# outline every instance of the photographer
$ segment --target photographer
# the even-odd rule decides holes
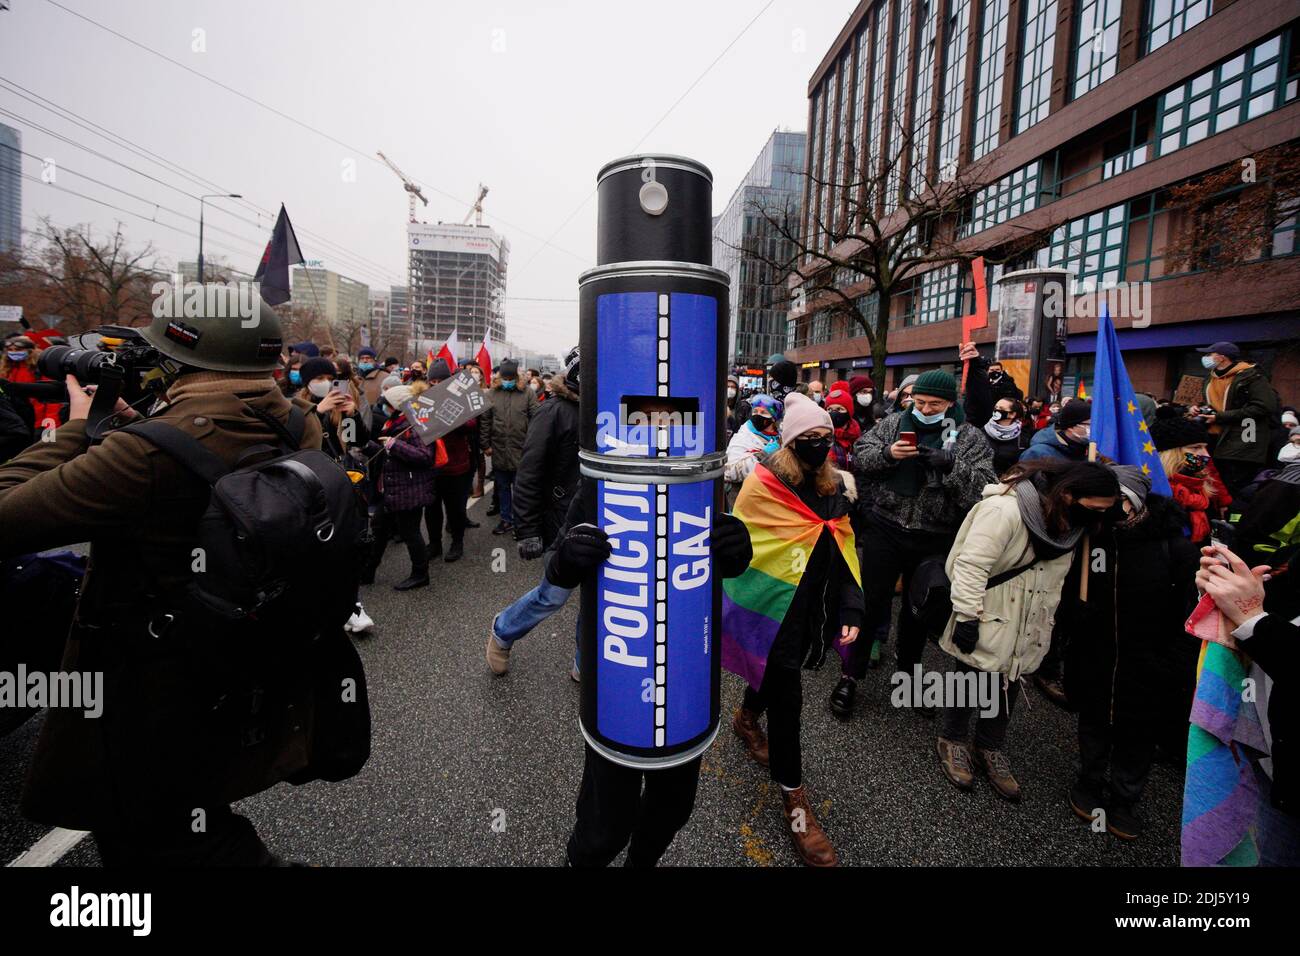
[[[277,865],[248,820],[232,812],[230,804],[286,780],[339,779],[356,774],[369,752],[369,718],[361,665],[341,627],[315,616],[338,602],[320,601],[286,626],[278,646],[262,625],[204,614],[196,594],[228,570],[215,560],[199,565],[200,522],[212,496],[209,482],[143,434],[115,430],[95,445],[86,432],[92,397],[69,375],[69,421],[57,429],[54,441],[37,443],[0,468],[0,559],[90,540],[91,562],[63,659],[64,670],[103,675],[102,719],[91,718],[79,709],[51,708],[41,732],[20,806],[27,817],[48,825],[93,831],[103,863],[114,866]],[[205,453],[205,463],[234,470],[254,446],[286,446],[296,432],[300,449],[318,448],[321,426],[304,404],[286,401],[271,377],[281,348],[279,319],[264,302],[255,326],[227,317],[156,318],[140,335],[155,356],[169,403],[154,415],[150,434]],[[339,705],[338,689],[343,681],[355,681],[356,704]],[[338,588],[333,568],[313,569],[323,589]],[[291,585],[287,598],[308,604]],[[80,370],[76,352],[64,360]],[[132,416],[119,398],[116,411]]]

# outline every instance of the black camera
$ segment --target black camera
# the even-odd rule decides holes
[[[93,333],[99,337],[95,349],[62,345],[52,346],[41,352],[36,366],[42,376],[60,383],[70,374],[84,385],[101,383],[106,378],[121,380],[121,396],[129,403],[143,396],[154,382],[161,384],[162,376],[155,373],[166,360],[159,352],[145,341],[134,328],[118,326],[102,326]]]

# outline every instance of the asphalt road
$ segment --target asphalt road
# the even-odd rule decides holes
[[[366,666],[374,720],[373,754],[362,774],[345,783],[276,788],[240,804],[275,853],[323,865],[560,865],[571,824],[583,753],[577,722],[578,687],[568,677],[576,618],[575,600],[514,648],[510,674],[496,679],[485,666],[484,645],[494,613],[535,584],[541,563],[520,561],[508,536],[495,537],[481,501],[471,511],[483,526],[468,533],[466,557],[457,564],[436,563],[432,587],[403,595],[390,589],[407,571],[404,548],[394,546],[363,600],[378,626],[357,642]],[[1076,765],[1073,719],[1031,690],[1023,697],[1011,723],[1008,750],[1025,795],[1018,807],[1001,801],[983,780],[972,794],[956,791],[941,775],[934,752],[935,724],[912,711],[891,707],[885,671],[874,671],[863,684],[854,721],[842,725],[831,716],[825,703],[837,677],[832,664],[817,672],[804,671],[804,774],[816,809],[844,865],[937,865],[1177,866],[1181,772],[1159,764],[1153,771],[1144,807],[1148,833],[1130,845],[1078,823],[1064,799]],[[662,861],[666,865],[797,866],[773,783],[746,756],[727,724],[705,757],[695,812]],[[12,861],[47,832],[16,814],[17,791],[40,724],[36,718],[0,742],[0,860]],[[93,838],[85,838],[55,865],[98,865]],[[728,716],[741,699],[742,681],[724,674],[724,711]],[[504,549],[505,571],[491,570],[496,548]]]

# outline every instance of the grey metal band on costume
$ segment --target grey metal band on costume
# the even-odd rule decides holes
[[[667,168],[681,170],[699,175],[711,184],[713,183],[712,173],[705,165],[687,157],[671,154],[645,154],[621,157],[606,164],[598,173],[597,181],[598,185],[607,178],[618,173],[633,170],[642,170],[648,168]],[[650,160],[651,166],[646,166],[646,160]]]
[[[579,455],[582,476],[623,483],[652,485],[657,484],[693,483],[721,478],[725,469],[725,452],[718,452],[697,458],[684,459],[664,458],[632,458],[603,455],[580,448]]]
[[[579,278],[579,286],[602,279],[618,277],[652,278],[661,277],[686,278],[714,282],[729,288],[730,280],[728,273],[710,266],[706,266],[696,263],[668,261],[636,261],[632,262],[611,263],[590,269],[582,273]]]
[[[655,770],[668,769],[682,765],[698,757],[712,745],[721,728],[721,719],[707,738],[687,751],[660,758],[654,757],[631,757],[610,749],[594,739],[588,732],[579,718],[579,728],[586,742],[599,754],[606,759],[619,765],[638,770]]]

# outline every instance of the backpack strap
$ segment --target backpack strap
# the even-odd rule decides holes
[[[224,461],[200,442],[180,429],[166,422],[154,419],[130,424],[118,430],[137,435],[163,451],[212,487],[231,470]]]
[[[280,438],[286,451],[291,453],[301,450],[301,442],[305,432],[306,420],[304,412],[296,405],[291,402],[287,425],[281,422],[272,415],[245,403],[246,407],[251,414],[273,429]]]

